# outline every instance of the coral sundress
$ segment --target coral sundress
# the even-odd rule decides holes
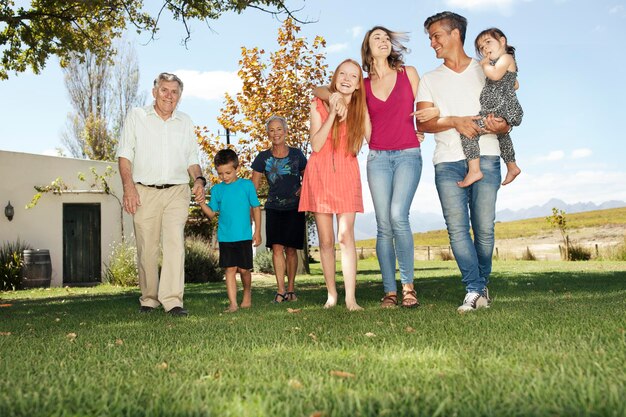
[[[346,128],[344,123],[340,128],[340,143],[338,149],[333,149],[332,142],[332,130],[320,151],[311,154],[304,173],[299,206],[299,211],[307,211],[321,213],[336,213],[363,212],[363,206],[361,180],[358,162],[356,157],[346,151]],[[316,108],[322,119],[322,123],[327,120],[329,113],[321,99],[315,98]]]

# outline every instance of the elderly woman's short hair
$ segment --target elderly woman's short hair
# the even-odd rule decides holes
[[[282,124],[283,130],[287,131],[288,130],[287,123],[286,119],[280,116],[279,116],[274,115],[267,119],[266,124],[266,132],[269,132],[269,126],[271,122],[278,120]]]
[[[183,83],[181,79],[177,76],[176,75],[171,73],[163,72],[158,75],[155,79],[153,84],[155,88],[163,81],[176,81],[179,85],[181,92],[183,91]]]

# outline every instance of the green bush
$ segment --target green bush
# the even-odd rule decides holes
[[[223,269],[219,267],[219,259],[211,248],[208,240],[200,236],[195,235],[186,238],[185,245],[185,282],[193,283],[204,282],[218,282],[222,281],[224,277],[224,273]]]
[[[273,259],[273,255],[271,251],[266,249],[267,250],[258,250],[253,260],[254,268],[255,271],[258,272],[272,274],[274,273]]]
[[[109,258],[109,262],[105,264],[105,270],[103,280],[113,285],[124,286],[138,286],[137,251],[134,245],[126,241],[123,241],[113,245],[113,249]]]
[[[28,244],[21,242],[19,239],[15,242],[4,242],[2,246],[0,246],[0,290],[15,290],[21,287],[22,268],[24,263],[23,256],[23,251],[32,248]]]

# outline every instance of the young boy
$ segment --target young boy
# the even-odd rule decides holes
[[[252,253],[252,244],[257,247],[261,242],[261,218],[260,205],[252,180],[238,178],[239,164],[237,153],[230,149],[223,149],[218,152],[213,160],[219,177],[222,182],[212,187],[210,201],[208,205],[202,203],[201,207],[205,215],[212,218],[219,213],[218,223],[219,261],[219,266],[225,268],[226,289],[230,305],[226,312],[233,312],[238,311],[236,273],[239,272],[243,286],[243,299],[241,305],[242,309],[251,307],[251,270],[253,266]],[[253,215],[255,231],[253,237],[251,230],[250,207]]]

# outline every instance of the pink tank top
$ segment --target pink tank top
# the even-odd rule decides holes
[[[372,125],[371,137],[368,148],[375,150],[400,150],[418,147],[421,146],[415,134],[414,117],[410,115],[414,110],[414,94],[405,68],[403,71],[397,71],[396,82],[392,91],[386,101],[382,101],[374,96],[371,86],[371,81],[369,77],[364,79],[365,84],[367,105]]]

